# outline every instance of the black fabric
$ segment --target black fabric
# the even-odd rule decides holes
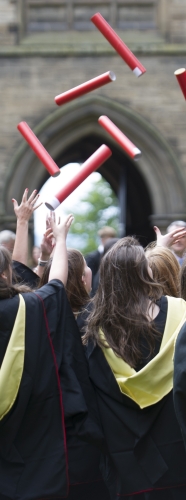
[[[26,304],[26,344],[24,370],[17,398],[11,410],[0,422],[0,500],[46,500],[67,498],[70,483],[81,482],[90,483],[81,487],[80,497],[76,495],[77,500],[84,500],[85,489],[96,490],[98,496],[101,487],[105,491],[105,500],[109,497],[106,489],[100,478],[99,468],[100,450],[103,446],[103,438],[93,391],[87,375],[88,369],[77,326],[70,308],[62,283],[58,280],[54,280],[34,293],[23,294]],[[18,307],[18,296],[14,298],[0,301],[0,360],[1,364],[11,334]],[[84,450],[95,442],[97,446],[90,456],[87,478]],[[77,434],[88,441],[84,446],[75,438]],[[75,490],[75,485],[68,495],[68,499],[72,500]],[[66,447],[66,436],[68,432],[69,454]],[[96,463],[95,471],[90,472]],[[84,467],[84,475],[80,466]],[[96,489],[96,484],[101,486]]]
[[[56,339],[60,339],[65,315],[64,311],[65,305],[63,298],[63,287],[61,283],[56,281],[52,281],[43,288],[44,293],[43,302],[33,293],[23,294],[26,305],[26,316],[25,357],[24,370],[18,395],[16,401],[11,410],[0,423],[0,498],[27,500],[55,498],[63,498],[67,495],[68,487],[67,455],[65,445],[65,439],[63,409],[60,403],[60,384],[57,378],[55,363],[49,332],[47,326],[47,319],[52,321]],[[0,353],[2,340],[4,353],[5,339],[8,344],[18,306],[18,296],[14,298],[0,301]]]
[[[174,366],[174,384],[173,391],[174,403],[176,414],[182,433],[186,449],[186,324],[184,324],[178,336],[175,347]]]
[[[106,480],[109,486],[112,500],[120,498],[145,500],[176,499],[182,500],[186,498],[186,455],[181,433],[174,410],[172,391],[158,403],[141,410],[138,405],[122,393],[100,347],[89,344],[87,350],[89,365],[90,376],[95,388],[103,428],[108,448],[108,455],[102,465],[102,469]],[[166,298],[162,298],[160,305],[161,311],[157,317],[156,326],[160,323],[162,330],[162,318],[166,319]]]
[[[96,274],[95,274],[92,286],[91,297],[95,297],[94,296],[98,288],[100,279],[100,272],[99,268]]]
[[[89,379],[88,366],[81,340],[80,333],[70,307],[67,300],[66,323],[67,327],[65,332],[63,348],[64,352],[63,361],[61,364],[60,373],[61,385],[63,389],[63,397],[65,413],[65,422],[67,437],[70,488],[69,493],[69,500],[81,500],[101,498],[101,500],[109,500],[110,496],[102,478],[99,467],[101,455],[105,450],[105,443],[100,425],[100,421],[94,389]]]
[[[100,254],[99,250],[97,250],[90,252],[91,253],[85,255],[85,259],[88,266],[92,271],[92,275],[95,276],[99,268],[101,259],[101,252]]]
[[[37,287],[39,283],[39,278],[37,274],[31,269],[27,266],[17,261],[12,260],[12,267],[16,282],[20,282],[25,284],[29,286],[34,289],[37,288]]]
[[[167,314],[168,304],[166,296],[162,296],[160,300],[157,301],[157,305],[158,305],[160,309],[158,314],[156,318],[155,317],[154,325],[156,329],[159,333],[155,339],[155,342],[153,355],[149,355],[149,346],[146,339],[141,339],[140,352],[141,350],[141,359],[138,364],[136,368],[136,372],[142,369],[156,354],[158,354],[160,348],[162,337],[164,330]]]
[[[98,280],[97,275],[100,265],[102,255],[99,250],[94,250],[96,251],[91,252],[85,256],[85,259],[88,266],[92,271],[92,289],[90,295],[93,298],[97,289],[97,284]]]

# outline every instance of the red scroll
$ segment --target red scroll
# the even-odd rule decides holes
[[[50,174],[51,176],[55,177],[59,175],[60,173],[60,169],[43,146],[30,128],[26,122],[20,122],[17,127],[20,132],[25,139],[28,143],[47,170]]]
[[[131,158],[135,160],[139,158],[141,155],[141,151],[129,140],[113,122],[106,116],[100,116],[98,120],[99,124],[115,139]]]
[[[145,73],[146,69],[134,55],[127,46],[116,33],[102,16],[100,13],[96,13],[96,14],[92,16],[91,20],[95,25],[98,29],[108,41],[128,65],[136,76],[138,77]]]
[[[94,90],[104,85],[116,80],[116,76],[115,75],[112,71],[109,71],[105,73],[86,82],[55,97],[55,101],[58,106],[62,105],[81,96]]]
[[[183,93],[185,100],[186,98],[186,70],[185,68],[181,68],[177,70],[174,73],[177,79]]]
[[[44,203],[50,210],[54,210],[74,191],[91,173],[97,169],[112,155],[112,151],[104,144],[94,152],[85,162],[80,168],[79,172],[64,186],[63,186],[61,190],[47,202]]]

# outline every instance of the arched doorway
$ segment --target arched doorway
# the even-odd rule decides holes
[[[115,192],[120,196],[121,212],[123,211],[122,221],[124,220],[126,211],[126,233],[135,234],[146,239],[145,243],[153,238],[152,221],[161,226],[179,213],[179,217],[183,212],[186,194],[179,163],[173,154],[168,144],[162,137],[155,128],[140,116],[121,104],[103,97],[90,95],[73,102],[57,110],[40,123],[35,129],[35,133],[59,166],[72,162],[81,162],[88,158],[103,142],[112,148],[113,156],[98,170],[111,185]],[[35,155],[25,142],[19,149],[10,166],[6,182],[4,205],[5,211],[13,222],[11,198],[20,199],[24,188],[28,185],[31,190],[35,188],[39,189],[48,178],[48,174]],[[135,144],[142,152],[142,158],[137,162],[132,162],[123,151],[98,124],[98,117],[103,114],[107,115]]]

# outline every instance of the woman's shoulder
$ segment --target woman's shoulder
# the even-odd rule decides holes
[[[36,289],[29,292],[26,292],[22,294],[26,302],[37,300],[39,298],[44,301],[51,298],[56,296],[56,297],[60,296],[60,299],[63,295],[66,296],[66,295],[63,283],[59,280],[55,279],[48,282],[48,283],[44,285],[40,288],[36,288]]]

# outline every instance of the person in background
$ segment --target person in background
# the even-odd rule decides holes
[[[102,259],[104,256],[111,247],[117,242],[119,238],[115,238],[114,237],[107,239],[104,245],[103,253],[101,257]],[[99,268],[94,278],[94,281],[92,286],[91,297],[94,297],[95,294],[99,285],[99,281],[100,277]]]
[[[11,254],[13,253],[14,245],[16,236],[14,232],[10,230],[4,230],[0,232],[0,245],[1,245],[8,249]]]
[[[163,235],[160,229],[156,226],[154,226],[154,230],[156,235],[156,242],[150,243],[147,247],[146,249],[153,247],[157,245],[158,246],[169,248],[172,250],[176,257],[180,265],[180,263],[178,258],[179,248],[180,250],[180,255],[184,256],[183,255],[186,247],[186,223],[182,221],[174,221],[176,222],[167,227],[167,233]],[[180,223],[180,225],[175,223]],[[176,253],[177,250],[177,255]]]
[[[186,233],[183,237],[178,240],[173,243],[172,243],[171,247],[170,247],[177,259],[180,265],[183,263],[186,252]],[[186,228],[186,223],[185,221],[175,220],[177,221],[173,221],[167,228],[167,233],[170,233],[178,231],[179,229],[183,229]]]
[[[92,290],[94,291],[95,287],[94,284],[94,280],[97,273],[98,272],[101,260],[104,250],[104,246],[108,240],[112,238],[116,238],[116,231],[113,227],[109,226],[103,226],[97,233],[102,243],[98,246],[97,250],[91,252],[86,255],[85,254],[85,259],[88,266],[92,271]]]

